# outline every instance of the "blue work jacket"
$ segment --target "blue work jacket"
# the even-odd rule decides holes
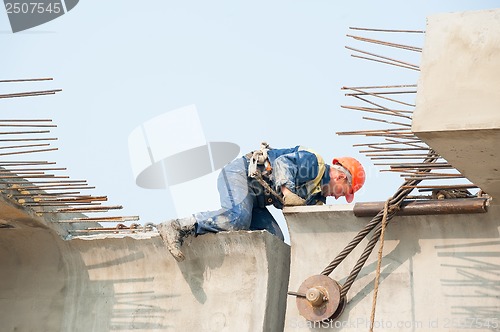
[[[321,171],[318,162],[318,158],[316,154],[307,150],[299,145],[293,148],[277,149],[272,149],[268,151],[268,158],[272,168],[270,179],[277,192],[281,192],[281,186],[284,185],[290,190],[304,199],[306,199],[306,205],[312,205],[326,203],[326,197],[319,193],[312,193],[310,188],[307,184],[316,179]],[[329,170],[329,166],[325,164],[323,174],[320,174],[321,178],[320,185],[326,185],[330,181]]]

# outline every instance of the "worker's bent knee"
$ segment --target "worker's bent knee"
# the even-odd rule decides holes
[[[234,218],[234,216],[224,214],[212,217],[205,220],[198,220],[196,227],[196,234],[212,233],[222,231],[230,231],[245,230],[249,230],[250,226],[250,217],[242,218]]]

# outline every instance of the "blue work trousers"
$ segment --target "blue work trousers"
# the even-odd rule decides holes
[[[241,157],[224,166],[219,175],[217,183],[221,205],[221,209],[214,211],[202,212],[194,214],[197,221],[196,234],[204,234],[210,232],[241,230],[266,230],[283,240],[284,238],[280,228],[273,216],[266,207],[261,207],[257,202],[256,192],[249,187],[248,172],[248,159],[245,157]]]

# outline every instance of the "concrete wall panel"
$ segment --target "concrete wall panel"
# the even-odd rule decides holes
[[[431,16],[427,19],[427,26],[421,64],[421,74],[418,85],[417,105],[413,120],[413,130],[417,132],[424,131],[459,130],[474,129],[487,129],[500,128],[500,118],[498,114],[498,107],[500,103],[500,95],[498,91],[498,82],[500,75],[500,9],[482,11],[442,14]]]
[[[500,80],[500,9],[435,15],[428,18],[420,68],[415,111],[413,116],[412,129],[414,133],[442,156],[471,181],[497,200],[500,196],[500,157],[498,146],[500,139]]]
[[[500,293],[498,289],[500,262],[500,206],[492,206],[488,213],[463,215],[415,216],[395,217],[388,226],[384,248],[375,320],[375,330],[384,331],[500,331]],[[284,213],[289,226],[292,250],[289,289],[296,291],[305,279],[313,275],[320,274],[324,269],[371,218],[355,218],[349,205],[287,208]],[[288,297],[285,331],[337,330],[348,331],[369,330],[378,247],[377,245],[348,293],[348,304],[342,316],[336,321],[315,325],[299,315],[293,295]],[[342,285],[368,242],[364,240],[330,276]]]
[[[283,327],[289,266],[289,246],[267,232],[236,232],[205,235],[188,239],[184,245],[187,260],[178,264],[170,255],[156,232],[142,233],[130,236],[114,234],[90,236],[64,241],[49,228],[23,227],[0,229],[0,320],[4,331],[149,331],[280,331]]]

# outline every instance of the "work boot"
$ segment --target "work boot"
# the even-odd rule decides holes
[[[156,226],[162,239],[170,252],[175,259],[179,262],[183,261],[185,257],[181,250],[181,246],[184,238],[190,234],[194,233],[196,220],[193,216],[185,218],[175,219],[159,224]]]

